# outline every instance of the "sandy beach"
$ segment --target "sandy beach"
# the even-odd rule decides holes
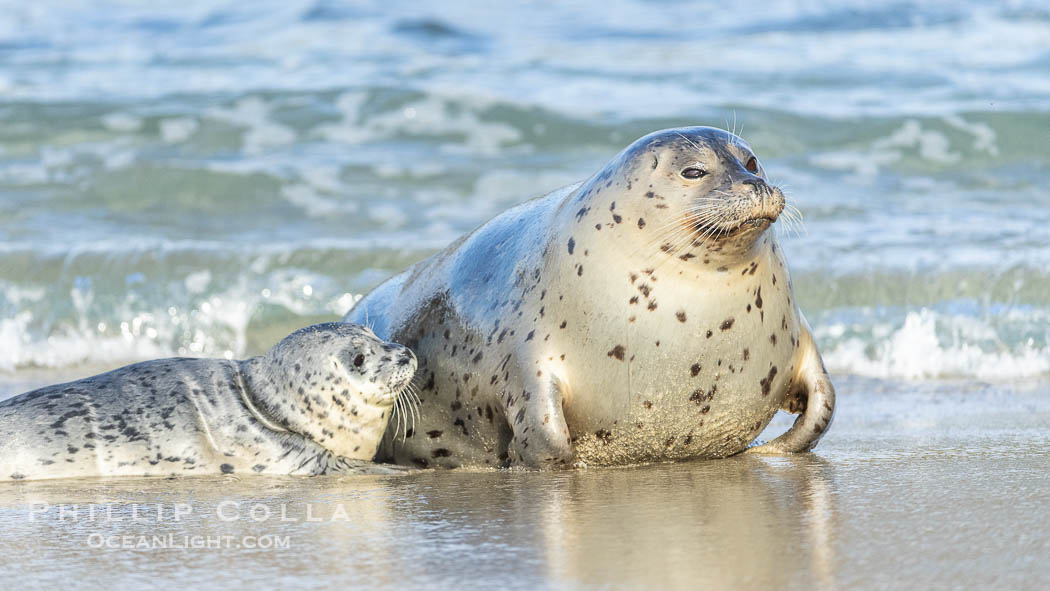
[[[767,177],[805,217],[772,225],[789,265],[795,295],[838,391],[837,416],[815,453],[556,472],[423,471],[396,477],[129,479],[0,483],[0,589],[96,588],[105,590],[282,588],[371,589],[1045,589],[1050,587],[1050,165],[1046,154],[1050,120],[1050,11],[1045,0],[876,3],[864,1],[664,4],[640,0],[519,3],[287,0],[0,2],[0,398],[145,360],[170,357],[249,358],[300,327],[341,318],[373,288],[516,204],[590,177],[635,139],[659,129],[697,125],[724,127],[748,142]],[[790,423],[783,414],[761,436],[768,440]],[[589,267],[587,277],[620,271]]]
[[[630,588],[947,589],[965,588],[1038,589],[1050,584],[1050,574],[1043,568],[1050,546],[1050,385],[1037,383],[1005,385],[973,382],[897,383],[839,377],[840,409],[833,428],[814,453],[788,457],[736,457],[723,460],[544,473],[503,471],[423,471],[399,477],[220,478],[3,483],[0,489],[0,570],[5,588],[48,588],[71,580],[102,590],[119,583],[143,589],[181,587],[215,589],[258,584],[320,588],[508,588],[626,589]],[[786,427],[784,415],[769,430]]]

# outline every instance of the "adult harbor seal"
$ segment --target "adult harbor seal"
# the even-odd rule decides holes
[[[405,411],[405,401],[398,399],[415,371],[416,361],[411,351],[400,345],[382,342],[368,328],[344,323],[327,323],[302,328],[280,341],[266,355],[242,361],[179,358],[143,362],[81,380],[38,389],[0,402],[0,480],[11,480],[95,476],[187,475],[245,473],[314,475],[340,472],[383,471],[369,466],[395,408]]]
[[[423,466],[615,464],[697,457],[725,457],[745,450],[780,408],[801,414],[790,430],[754,451],[780,453],[810,450],[827,429],[833,415],[834,392],[808,328],[796,304],[783,255],[770,228],[784,209],[783,193],[770,184],[749,145],[731,133],[713,128],[693,127],[655,132],[637,140],[588,180],[511,208],[435,255],[375,288],[343,320],[371,323],[378,336],[407,344],[420,358],[421,423],[404,441],[384,443],[378,456]]]

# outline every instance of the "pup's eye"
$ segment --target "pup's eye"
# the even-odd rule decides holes
[[[353,364],[355,367],[359,367],[363,365],[364,361],[364,355],[362,354],[358,354],[353,360]]]
[[[681,176],[688,179],[697,179],[705,176],[707,172],[699,168],[694,167],[690,167],[681,171]]]
[[[745,166],[748,171],[752,173],[758,173],[758,164],[756,158],[752,156],[746,163]]]

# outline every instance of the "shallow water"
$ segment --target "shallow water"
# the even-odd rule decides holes
[[[763,2],[731,12],[722,5],[631,1],[516,4],[287,1],[143,3],[85,0],[49,4],[0,0],[0,398],[139,360],[171,355],[248,356],[264,350],[296,327],[339,317],[373,286],[515,203],[588,176],[630,141],[654,129],[701,123],[739,131],[805,215],[805,228],[780,228],[799,300],[840,391],[839,415],[815,454],[789,458],[751,458],[562,473],[422,472],[403,477],[73,481],[0,484],[0,588],[49,588],[73,581],[98,588],[179,586],[455,587],[684,588],[1044,588],[1050,581],[1042,564],[1050,553],[1050,270],[1050,158],[1050,12],[1044,2]],[[232,536],[270,544],[287,535],[288,548],[119,549],[91,547],[122,536]],[[248,513],[258,503],[272,516],[256,523]],[[219,507],[238,510],[240,519],[222,521]],[[175,506],[192,510],[177,522],[168,515]],[[89,507],[114,514],[89,520]]]
[[[397,477],[219,478],[4,483],[0,490],[0,568],[6,588],[35,588],[76,580],[95,588],[169,588],[173,584],[211,589],[257,585],[327,588],[670,588],[924,588],[1044,588],[1050,579],[1043,565],[1050,550],[1050,391],[1043,385],[991,386],[945,382],[920,387],[844,378],[840,380],[841,412],[818,453],[786,457],[735,457],[726,460],[547,473],[427,471]]]

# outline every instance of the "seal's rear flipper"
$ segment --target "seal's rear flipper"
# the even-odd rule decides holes
[[[747,449],[745,453],[780,454],[808,451],[813,449],[831,424],[834,412],[835,400],[835,391],[813,340],[808,326],[803,319],[803,328],[800,335],[801,363],[796,379],[796,384],[785,403],[785,410],[801,414],[789,430],[770,442]]]

